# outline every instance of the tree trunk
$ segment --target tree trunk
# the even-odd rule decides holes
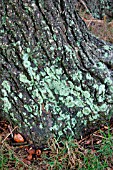
[[[74,0],[49,0],[43,1],[19,0],[9,1],[5,0],[2,1],[0,13],[2,18],[0,43],[1,55],[1,65],[0,69],[1,77],[0,81],[2,106],[2,116],[5,116],[12,123],[18,126],[22,133],[38,145],[45,144],[50,137],[54,135],[61,137],[66,137],[67,135],[71,135],[79,139],[97,128],[101,125],[107,123],[113,112],[113,46],[103,41],[98,39],[89,32],[85,24],[76,12]]]

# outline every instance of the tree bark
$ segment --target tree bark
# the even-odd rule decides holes
[[[9,121],[15,125],[17,125],[23,134],[40,146],[46,143],[48,139],[54,135],[58,137],[64,137],[71,135],[79,139],[107,122],[113,113],[113,46],[97,38],[88,31],[86,26],[76,11],[75,6],[75,0],[42,0],[38,1],[24,0],[17,0],[11,1],[4,0],[1,4],[1,8],[0,13],[2,18],[1,27],[0,47],[1,51],[1,64],[0,71],[1,75],[0,84],[1,87],[2,115],[6,117]]]

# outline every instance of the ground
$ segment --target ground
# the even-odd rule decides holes
[[[112,170],[113,168],[113,153],[112,155],[113,147],[113,122],[112,119],[109,126],[104,126],[99,130],[88,136],[79,141],[76,140],[70,137],[66,140],[64,139],[60,142],[58,143],[56,139],[52,138],[49,142],[48,140],[48,144],[47,148],[34,148],[32,144],[26,142],[26,138],[21,144],[21,142],[17,140],[15,141],[16,138],[14,138],[15,134],[11,126],[7,121],[3,120],[0,123],[0,142],[1,146],[0,151],[0,169],[2,170],[11,169],[9,170],[17,169],[15,170],[22,169],[22,170],[29,169],[41,169],[45,170],[52,169],[50,170],[69,169],[73,169],[71,170],[78,169],[97,169],[102,170],[100,169]],[[18,133],[19,135],[21,136],[23,135]]]

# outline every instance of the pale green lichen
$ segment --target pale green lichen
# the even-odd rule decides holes
[[[71,107],[75,106],[75,103],[73,97],[69,96],[67,97],[66,97],[65,101],[65,105],[69,107]]]
[[[37,10],[38,7],[32,2],[31,7],[29,3],[22,4],[25,6],[22,8],[24,12],[20,15],[18,23],[19,25],[19,29],[16,25],[10,18],[12,15],[7,19],[12,25],[10,33],[6,32],[6,35],[12,33],[14,38],[18,42],[13,42],[7,45],[3,45],[3,55],[5,50],[6,61],[2,56],[4,68],[6,65],[8,69],[2,70],[3,74],[2,91],[3,108],[5,115],[10,115],[11,119],[18,124],[21,129],[31,136],[35,141],[40,138],[45,136],[48,137],[50,132],[61,137],[61,136],[70,134],[79,138],[79,137],[83,135],[82,130],[88,127],[99,120],[104,119],[109,112],[113,98],[113,82],[106,65],[102,59],[99,59],[101,51],[101,49],[97,47],[95,51],[96,44],[92,41],[90,44],[85,34],[86,41],[82,39],[84,38],[76,26],[73,29],[73,24],[77,21],[72,18],[71,21],[67,11],[67,24],[66,36],[61,33],[59,28],[62,28],[62,23],[58,21],[61,25],[57,27],[52,20],[55,16],[49,17],[53,12],[45,16],[46,10],[43,14],[50,25],[48,25],[43,16],[37,13],[36,18],[33,9]],[[111,50],[107,44],[102,47],[105,53],[101,55],[108,58],[108,54],[107,50]],[[47,4],[43,1],[40,1],[39,4],[41,9]],[[18,8],[14,2],[14,16],[15,14],[15,8],[19,14]],[[28,25],[27,32],[24,26],[23,20]],[[78,39],[75,42],[73,35]],[[93,54],[89,51],[93,49]],[[34,136],[39,136],[36,140]],[[9,65],[9,61],[11,62],[11,66]],[[82,52],[81,48],[85,49]],[[24,11],[27,8],[27,12]],[[58,20],[61,14],[57,18]],[[70,44],[66,41],[70,41]],[[13,2],[11,2],[10,7]],[[27,15],[28,21],[26,18]]]
[[[106,89],[104,84],[93,84],[91,87],[97,91],[96,95],[98,102],[101,103],[99,107],[95,102],[92,96],[91,97],[91,93],[90,88],[83,90],[80,84],[80,81],[82,81],[84,85],[84,79],[81,71],[77,70],[77,72],[73,71],[72,75],[73,81],[79,83],[78,86],[68,79],[64,73],[62,68],[56,65],[52,66],[45,66],[43,70],[38,74],[35,72],[37,71],[36,67],[32,67],[32,65],[29,59],[29,55],[26,53],[24,53],[23,58],[23,64],[27,70],[31,79],[30,81],[22,71],[19,75],[19,79],[23,86],[24,85],[30,93],[33,99],[29,104],[24,104],[23,108],[25,109],[22,114],[24,117],[25,127],[31,129],[35,129],[36,124],[32,122],[32,124],[29,122],[33,120],[35,121],[34,116],[37,120],[41,117],[43,123],[40,123],[37,125],[39,129],[43,131],[46,126],[47,117],[43,117],[43,109],[42,105],[44,104],[44,108],[46,113],[51,112],[53,119],[48,121],[50,125],[49,129],[52,133],[54,131],[58,136],[63,135],[62,128],[63,124],[65,123],[63,130],[66,134],[67,131],[71,132],[72,135],[76,134],[76,127],[78,123],[87,127],[87,122],[97,120],[100,116],[97,112],[107,112],[107,105],[103,102],[105,98],[105,93]],[[86,77],[87,81],[94,81],[91,75],[87,72]],[[23,100],[23,94],[19,92],[18,96]],[[10,84],[5,82],[6,87],[10,93],[10,89],[7,84]],[[106,83],[111,84],[111,80],[107,78]],[[15,101],[19,100],[17,99],[12,92],[12,96]],[[12,118],[15,122],[16,118],[11,112]],[[67,52],[73,55],[70,50],[66,47]],[[3,89],[3,91],[5,97],[8,94]],[[7,110],[11,109],[10,103],[8,107],[7,105]],[[75,113],[70,115],[69,109]],[[36,59],[32,61],[37,65]],[[112,92],[112,85],[110,90]],[[36,104],[33,100],[37,101]],[[28,116],[28,113],[32,113]],[[81,118],[81,124],[79,121]],[[30,50],[26,50],[30,52]],[[74,128],[74,133],[73,131]]]
[[[11,91],[10,86],[8,81],[4,80],[2,83],[3,88],[7,90],[9,93]]]
[[[82,116],[83,118],[83,114],[80,110],[79,112],[77,112],[76,116],[81,118]]]
[[[3,96],[8,96],[8,94],[6,90],[5,89],[1,89],[1,91],[3,94]]]
[[[108,108],[106,103],[102,104],[99,108],[100,111],[105,112],[107,109]]]
[[[24,53],[23,51],[23,56],[22,57],[23,61],[28,61],[29,57],[29,54],[28,53]]]
[[[108,78],[105,78],[104,83],[105,83],[110,86],[110,85],[113,86],[113,83],[111,78],[110,77],[106,77]]]
[[[27,48],[27,53],[30,53],[31,51],[31,49],[29,48]]]
[[[89,107],[84,107],[83,110],[83,114],[85,115],[89,115],[91,111]]]
[[[113,93],[113,86],[110,86],[109,89],[110,92]]]
[[[28,60],[24,60],[26,61],[23,61],[23,65],[27,68],[28,68],[32,65],[31,64]]]
[[[4,103],[3,108],[3,109],[7,114],[9,112],[11,108],[11,104],[8,99],[7,97],[2,97],[4,98],[0,98],[2,99]]]
[[[49,100],[46,102],[45,107],[46,111],[52,110],[52,115],[56,116],[61,115],[57,119],[49,130],[58,132],[58,131],[62,125],[62,123],[59,124],[55,123],[55,122],[60,121],[65,121],[65,124],[67,124],[67,128],[64,129],[65,132],[68,128],[68,130],[72,131],[72,126],[73,128],[77,125],[77,120],[74,118],[70,118],[70,115],[67,111],[67,114],[64,114],[60,107],[60,105],[64,104],[64,107],[71,108],[77,108],[76,116],[80,118],[83,118],[84,116],[88,116],[87,119],[84,119],[80,122],[82,123],[86,126],[88,120],[91,121],[95,120],[99,118],[99,114],[97,114],[99,111],[104,112],[102,111],[106,111],[107,108],[105,104],[100,105],[102,106],[96,106],[98,105],[94,104],[92,97],[91,99],[90,91],[83,91],[81,87],[82,86],[74,86],[74,85],[71,81],[67,80],[66,81],[66,77],[62,80],[61,81],[61,76],[63,72],[61,67],[58,69],[56,66],[48,67],[48,66],[44,68],[43,72],[40,72],[40,75],[35,75],[34,73],[34,79],[38,81],[34,81],[34,82],[36,89],[32,90],[32,82],[29,88],[29,91],[31,88],[32,92],[33,99],[37,98],[37,101],[39,105],[39,107],[33,109],[34,111],[34,115],[42,115],[42,105],[45,100]],[[97,94],[99,102],[103,102],[105,95],[105,87],[104,83],[99,85],[96,84],[92,86],[99,92]],[[75,76],[78,81],[82,80],[82,74],[83,73],[79,72]],[[86,75],[88,80],[93,80],[90,74],[89,73]],[[54,93],[59,96],[59,102],[57,102],[55,98]],[[32,112],[32,109],[29,110],[30,106],[23,106],[28,110],[26,111]],[[94,115],[90,116],[91,113],[95,113]],[[58,134],[62,134],[61,130]],[[33,118],[33,115],[29,117]],[[69,122],[71,119],[71,125]],[[42,125],[40,125],[40,128],[42,128]],[[85,99],[85,102],[82,101]],[[70,53],[69,49],[68,50]]]
[[[22,93],[19,93],[19,97],[22,99],[23,96]]]
[[[83,96],[84,94],[85,98],[90,98],[90,93],[87,91],[83,91]]]
[[[104,49],[106,50],[110,50],[110,46],[108,45],[104,45]]]
[[[28,105],[24,105],[24,107],[28,112],[32,112],[32,108]]]

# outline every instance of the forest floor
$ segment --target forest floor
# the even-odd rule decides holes
[[[19,134],[14,133],[15,127],[13,130],[10,124],[7,121],[3,120],[0,123],[0,170],[31,170],[29,169],[36,170],[90,170],[113,170],[113,119],[110,123],[109,126],[102,126],[100,130],[96,131],[93,133],[78,141],[70,137],[66,140],[62,140],[61,142],[57,142],[57,140],[53,138],[49,141],[48,142],[48,147],[46,148],[34,148],[28,143],[26,143],[26,140],[22,141],[23,137],[22,134],[17,133]]]
[[[21,134],[14,134],[13,131],[14,130],[6,120],[2,120],[0,123],[0,170],[30,170],[28,169],[37,170],[93,170],[113,170],[113,121],[111,121],[109,125],[104,126],[103,125],[101,129],[78,141],[70,137],[66,140],[62,140],[61,142],[57,142],[57,140],[53,138],[51,141],[48,141],[48,148],[35,148],[29,147]],[[79,11],[82,18],[86,23],[87,26],[90,31],[101,39],[113,43],[113,20],[108,21],[107,15],[101,20],[95,19],[82,8]]]
[[[106,15],[101,19],[97,19],[92,16],[93,15],[89,13],[87,9],[87,7],[82,4],[80,4],[78,3],[77,9],[78,7],[78,12],[79,14],[86,24],[89,31],[90,31],[100,39],[101,39],[108,42],[113,43],[113,17],[110,18],[110,17]]]

